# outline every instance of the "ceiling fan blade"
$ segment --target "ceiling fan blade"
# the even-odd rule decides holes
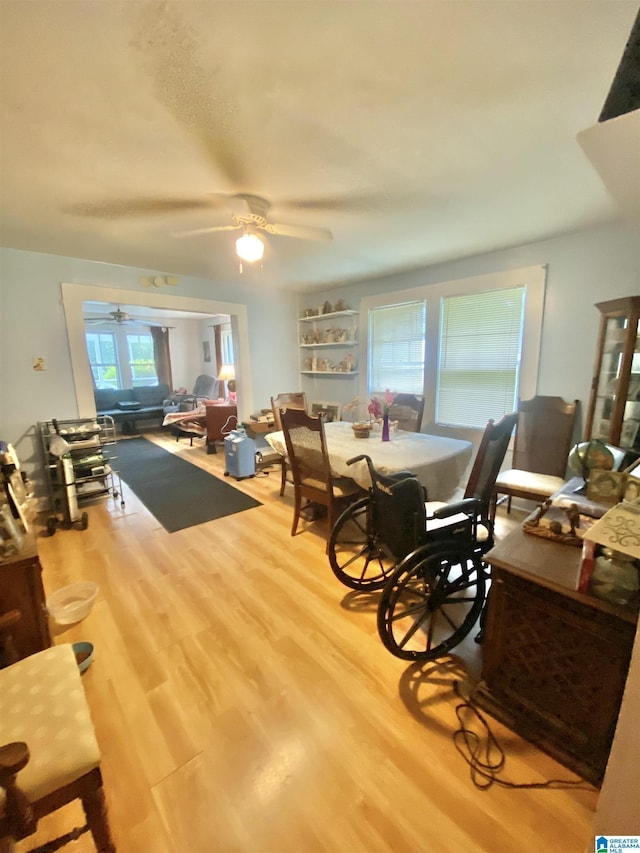
[[[173,233],[172,236],[177,238],[190,237],[213,232],[237,230],[243,227],[242,225],[225,225],[219,226],[208,227],[187,231]]]
[[[201,199],[157,198],[120,199],[101,203],[81,203],[66,209],[65,212],[96,218],[109,218],[170,213],[203,209],[208,210],[216,206],[208,197]]]
[[[267,223],[264,229],[271,234],[303,239],[317,241],[331,241],[333,238],[332,232],[327,229],[315,227],[299,226],[274,223]]]
[[[364,209],[377,208],[380,204],[380,197],[368,192],[359,193],[355,192],[341,196],[311,199],[277,199],[277,206],[295,210],[328,211],[340,210],[351,211],[358,211]]]

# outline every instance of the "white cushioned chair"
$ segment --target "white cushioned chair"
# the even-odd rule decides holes
[[[518,409],[518,419],[515,431],[512,468],[500,473],[495,483],[491,509],[491,519],[495,517],[496,506],[500,495],[506,496],[508,513],[510,509],[512,497],[539,502],[544,501],[561,488],[564,483],[568,457],[571,446],[578,401],[568,402],[559,397],[549,396],[537,396],[529,400],[520,401]]]
[[[0,851],[11,850],[13,842],[34,833],[40,818],[76,799],[81,799],[86,818],[86,826],[71,831],[60,840],[66,843],[89,829],[99,853],[116,853],[108,822],[100,768],[100,753],[75,656],[70,643],[47,648],[0,670]]]

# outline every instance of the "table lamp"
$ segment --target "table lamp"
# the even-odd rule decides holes
[[[236,398],[235,368],[233,364],[223,364],[218,375],[218,380],[226,383],[225,398],[235,402]]]

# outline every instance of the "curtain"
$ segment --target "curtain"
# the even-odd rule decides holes
[[[158,379],[158,383],[168,385],[169,389],[173,391],[173,385],[169,344],[169,329],[164,327],[150,327],[150,330],[153,342],[155,368]]]
[[[214,325],[214,344],[216,364],[215,372],[216,378],[219,374],[223,363],[222,358],[222,351],[221,334],[222,328],[221,324]],[[218,397],[225,397],[226,392],[224,381],[218,381]]]

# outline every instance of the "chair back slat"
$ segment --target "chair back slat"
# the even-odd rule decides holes
[[[330,487],[331,474],[324,435],[322,418],[311,416],[301,409],[288,408],[279,410],[289,458],[295,482],[297,479],[300,483],[311,482],[319,483],[319,488],[323,487],[328,491]]]
[[[578,401],[568,402],[557,396],[537,396],[529,400],[521,400],[518,409],[518,419],[515,435],[512,468],[519,470],[560,477],[565,477],[568,457],[573,441],[573,434]]]
[[[420,432],[425,403],[424,397],[420,397],[412,394],[397,394],[390,408],[390,420],[398,422],[399,429],[414,432]]]
[[[278,430],[282,430],[282,425],[280,415],[280,409],[299,409],[307,412],[307,407],[306,394],[303,392],[286,392],[271,397],[271,405],[273,413],[275,426]]]
[[[483,502],[488,510],[496,480],[506,453],[512,433],[519,415],[515,412],[504,416],[498,423],[489,420],[478,448],[464,496],[465,498],[473,497]]]

